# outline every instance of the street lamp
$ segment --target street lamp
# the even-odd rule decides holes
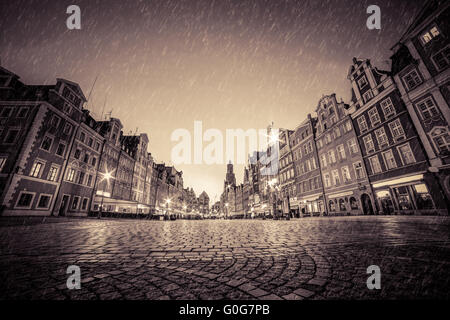
[[[102,173],[102,179],[99,181],[101,182],[105,180],[106,180],[108,187],[109,185],[109,180],[112,179],[113,179],[112,172],[113,171],[109,172],[105,164],[105,173]],[[101,192],[101,203],[99,213],[97,218],[100,219],[102,214],[103,206],[105,191],[105,186],[104,186],[102,191]]]

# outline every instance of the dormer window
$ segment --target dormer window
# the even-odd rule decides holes
[[[423,45],[425,45],[431,41],[433,39],[439,35],[440,35],[440,32],[436,25],[434,25],[428,29],[423,33],[421,34],[420,39]]]
[[[358,85],[360,89],[361,89],[367,85],[367,80],[365,76],[361,77],[358,81]]]

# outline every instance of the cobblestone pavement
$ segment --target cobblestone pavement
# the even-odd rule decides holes
[[[450,219],[441,217],[408,217],[404,216],[384,217],[365,217],[308,218],[288,221],[253,220],[156,221],[75,219],[62,222],[14,226],[4,225],[0,229],[0,299],[293,299],[384,299],[407,298],[450,298]],[[78,265],[81,269],[81,290],[68,290],[66,286],[68,265]],[[366,269],[370,265],[378,265],[381,269],[381,290],[368,290]]]

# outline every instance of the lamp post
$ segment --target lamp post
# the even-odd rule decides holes
[[[169,221],[170,219],[170,211],[169,213],[171,200],[172,199],[168,198],[166,200],[166,208]]]
[[[105,169],[105,173],[102,173],[102,178],[100,182],[107,180],[106,181],[108,186],[109,184],[109,180],[113,178],[112,176],[112,172],[109,172],[107,168]],[[104,186],[102,191],[101,192],[101,203],[98,216],[97,218],[100,219],[102,214],[104,198],[105,190],[105,186]]]

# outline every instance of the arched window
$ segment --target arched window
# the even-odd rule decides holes
[[[444,154],[448,154],[450,151],[450,136],[448,132],[448,129],[444,127],[434,127],[430,134],[436,147],[440,153]]]
[[[329,207],[330,211],[335,211],[335,204],[331,199],[329,202]]]
[[[340,199],[339,201],[339,205],[340,211],[344,211],[348,210],[346,208],[344,199]]]
[[[353,197],[351,197],[349,201],[350,201],[351,210],[352,209],[358,209],[358,205],[357,200]]]

